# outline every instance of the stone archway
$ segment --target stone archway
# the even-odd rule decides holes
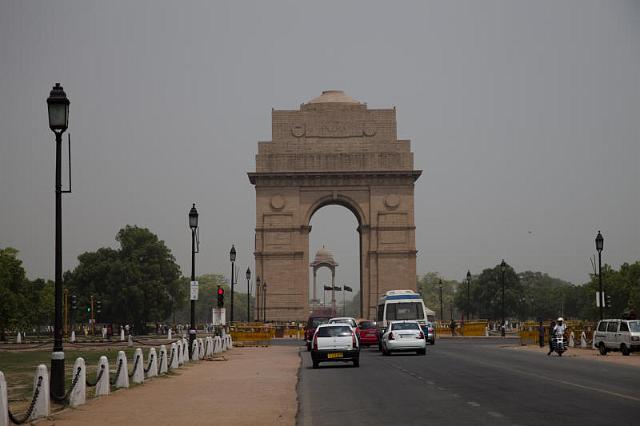
[[[410,141],[397,139],[395,109],[370,109],[339,91],[326,91],[320,96],[302,105],[299,110],[272,110],[272,141],[259,142],[255,171],[247,174],[256,191],[255,268],[257,276],[270,284],[266,311],[267,321],[305,320],[309,313],[309,245],[310,221],[315,211],[329,204],[340,204],[352,211],[357,218],[360,245],[361,317],[374,318],[378,297],[389,289],[416,289],[416,260],[414,206],[414,184],[422,172],[413,168],[413,154],[410,150]]]

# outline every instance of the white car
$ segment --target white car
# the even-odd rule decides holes
[[[320,362],[353,362],[354,367],[359,367],[359,346],[354,329],[347,323],[331,323],[319,325],[314,334],[311,351],[311,355],[313,368],[318,368]]]
[[[597,326],[593,341],[594,346],[599,349],[600,355],[605,355],[610,351],[620,351],[624,356],[628,356],[631,352],[640,351],[640,320],[606,319],[600,321]]]
[[[381,348],[383,355],[389,355],[393,352],[410,351],[414,351],[420,355],[426,355],[426,341],[425,336],[418,322],[408,320],[406,321],[390,321],[388,326],[385,332],[382,336],[381,343]]]
[[[329,319],[329,323],[346,323],[350,325],[356,333],[356,337],[359,342],[360,336],[360,330],[357,322],[355,318],[349,317],[337,317]]]

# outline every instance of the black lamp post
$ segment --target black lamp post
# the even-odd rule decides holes
[[[256,322],[260,322],[260,294],[262,290],[261,287],[261,280],[259,276],[257,276],[256,279]]]
[[[189,220],[189,226],[191,230],[192,238],[192,254],[191,277],[191,283],[195,282],[195,263],[196,243],[196,236],[198,225],[198,213],[194,203],[188,214]],[[189,352],[190,358],[192,358],[193,342],[196,338],[195,311],[195,300],[192,294],[190,297],[190,319],[189,342]]]
[[[598,266],[599,288],[599,308],[600,320],[604,319],[603,318],[603,312],[604,300],[605,300],[603,292],[602,274],[601,257],[601,253],[603,249],[603,244],[604,240],[602,235],[599,230],[595,239],[596,249],[598,252]]]
[[[506,329],[505,322],[505,273],[507,265],[504,259],[503,259],[500,265],[502,282],[502,321],[501,334],[504,338],[506,332],[505,327]]]
[[[251,322],[250,317],[250,284],[251,272],[249,266],[246,271],[247,287],[247,323]]]
[[[440,278],[439,283],[440,301],[440,313],[441,321],[444,321],[443,302],[443,292],[442,281]]]
[[[467,286],[467,320],[471,319],[470,318],[470,291],[471,275],[469,269],[466,276]]]
[[[61,397],[65,394],[64,390],[65,384],[64,376],[65,372],[65,364],[63,347],[62,294],[62,245],[61,236],[62,228],[61,209],[62,201],[61,196],[63,192],[61,184],[61,154],[62,134],[68,127],[69,106],[70,102],[59,82],[55,84],[47,100],[49,124],[50,129],[54,132],[56,141],[55,210],[55,298],[54,307],[55,311],[54,326],[54,343],[51,358],[51,370],[50,391],[53,396]]]
[[[231,291],[230,322],[232,323],[234,320],[234,271],[235,267],[234,265],[236,258],[236,251],[234,246],[232,243],[232,247],[230,251],[231,271]]]
[[[266,279],[263,284],[263,322],[267,323],[266,322],[266,302],[267,288],[267,284]]]

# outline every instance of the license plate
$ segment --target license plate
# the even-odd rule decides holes
[[[337,353],[328,353],[327,358],[331,359],[334,358],[341,358],[343,357],[343,353],[335,352]]]

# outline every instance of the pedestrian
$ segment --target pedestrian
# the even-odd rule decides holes
[[[553,332],[555,328],[556,324],[555,321],[551,321],[549,329],[549,350],[547,354],[549,356],[553,351],[554,350],[553,345]]]
[[[542,349],[544,347],[544,343],[545,329],[543,323],[543,321],[541,321],[540,320],[538,329],[539,339],[539,345]]]
[[[451,334],[453,336],[457,335],[455,334],[456,324],[455,320],[452,319],[450,324]]]

